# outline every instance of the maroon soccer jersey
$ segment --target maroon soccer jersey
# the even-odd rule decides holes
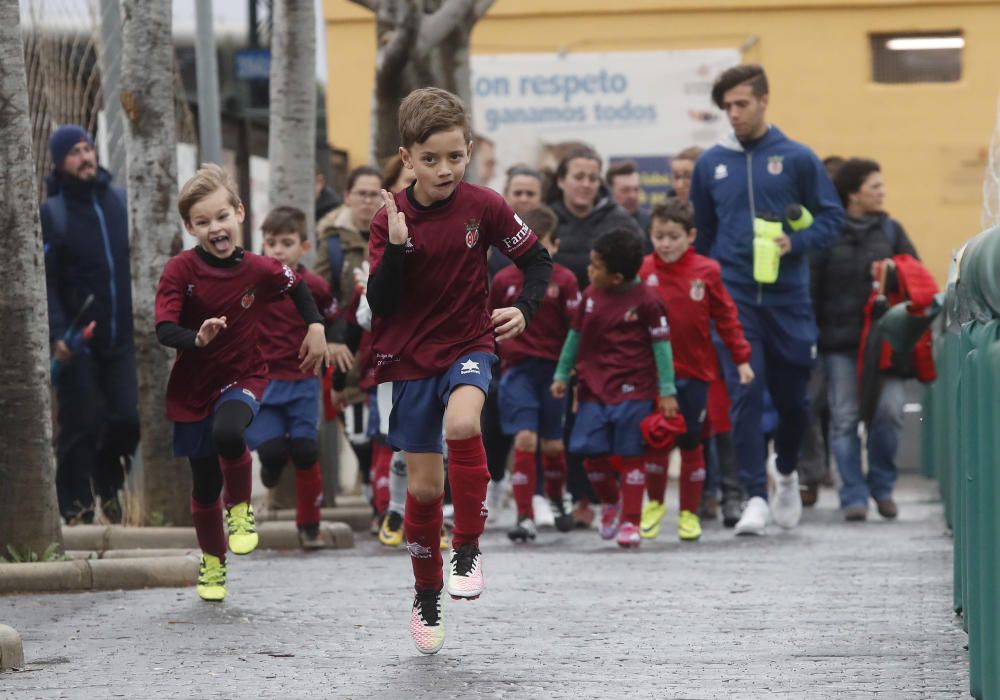
[[[418,209],[410,202],[405,190],[395,195],[397,209],[405,215],[409,238],[406,245],[401,299],[394,313],[388,317],[374,316],[372,330],[378,382],[420,379],[441,374],[462,355],[477,351],[494,352],[495,343],[488,305],[487,249],[491,244],[511,259],[517,259],[534,245],[537,236],[512,211],[501,196],[491,190],[462,182],[448,201],[428,209]],[[388,242],[387,213],[383,207],[371,223],[370,257],[372,275],[377,273]]]
[[[267,375],[269,379],[284,380],[296,380],[314,377],[314,373],[304,372],[299,369],[300,360],[298,354],[308,329],[290,296],[284,296],[274,303],[265,305],[261,312],[259,345],[268,369]],[[334,320],[338,311],[337,301],[332,297],[329,285],[325,280],[300,265],[296,271],[308,287],[320,312],[327,321]]]
[[[207,417],[221,394],[230,387],[249,389],[259,401],[266,386],[266,365],[259,346],[259,325],[262,313],[269,304],[280,299],[300,281],[296,273],[275,259],[244,252],[242,261],[232,266],[215,267],[200,259],[195,248],[178,254],[168,262],[161,277],[156,297],[155,310],[156,323],[169,322],[197,331],[207,318],[226,316],[227,325],[208,346],[178,351],[167,387],[167,419],[177,422],[195,422]]]
[[[615,404],[628,400],[658,400],[658,375],[652,348],[652,342],[670,340],[666,308],[658,296],[646,286],[636,283],[625,289],[605,290],[590,286],[584,292],[571,328],[581,334],[576,366],[579,385],[579,399]]]
[[[501,364],[504,369],[527,358],[533,357],[557,361],[571,321],[580,301],[580,295],[575,275],[562,265],[554,264],[546,294],[525,332],[513,339],[506,341],[500,345]],[[524,273],[515,266],[511,265],[499,271],[494,278],[490,296],[490,310],[513,306],[523,290]]]
[[[715,322],[717,332],[729,350],[734,362],[738,364],[749,361],[751,352],[738,319],[737,310],[721,279],[720,266],[716,261],[697,254],[690,247],[676,262],[666,263],[654,253],[646,256],[639,273],[646,285],[658,293],[667,306],[673,341],[673,360],[677,378],[691,378],[710,382],[718,377],[718,362],[711,336],[711,322]]]

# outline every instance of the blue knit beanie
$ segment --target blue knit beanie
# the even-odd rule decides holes
[[[82,141],[93,146],[92,140],[88,132],[77,124],[65,124],[57,129],[51,136],[48,143],[52,159],[53,167],[58,168],[71,150]]]

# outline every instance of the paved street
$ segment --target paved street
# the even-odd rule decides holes
[[[23,634],[27,670],[0,676],[0,697],[25,698],[159,697],[532,698],[958,698],[966,691],[965,637],[950,610],[951,547],[932,485],[910,476],[900,488],[901,521],[846,525],[835,511],[835,493],[825,489],[818,509],[807,510],[801,529],[760,539],[739,539],[712,523],[700,544],[683,544],[673,539],[672,511],[664,535],[638,552],[623,552],[592,533],[543,531],[536,546],[512,547],[500,529],[491,529],[484,541],[487,592],[478,602],[445,601],[446,644],[436,657],[420,657],[408,639],[409,563],[404,551],[387,551],[366,535],[359,535],[357,549],[308,555],[260,553],[231,560],[230,597],[222,606],[202,603],[191,589],[0,598],[0,620]]]

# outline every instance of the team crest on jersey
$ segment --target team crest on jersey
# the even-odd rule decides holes
[[[655,274],[651,274],[646,281],[646,285],[652,287],[657,287],[659,284],[658,278]]]
[[[767,167],[768,172],[773,175],[780,175],[783,171],[783,156],[773,156],[769,157]]]
[[[705,284],[703,280],[699,279],[695,279],[691,281],[690,292],[690,299],[696,302],[699,302],[703,300],[705,296]]]
[[[554,299],[559,297],[559,286],[554,283],[550,283],[547,289],[547,296]]]
[[[638,320],[638,313],[636,307],[630,307],[626,312],[624,316],[625,322],[633,322]]]
[[[479,228],[480,224],[479,220],[473,219],[465,222],[466,238],[465,237],[467,248],[473,249],[477,245],[479,238]]]
[[[255,291],[253,288],[249,288],[244,294],[241,299],[240,304],[243,309],[249,309],[253,304],[255,300]]]
[[[714,179],[718,180],[725,179],[728,175],[728,170],[726,165],[721,163],[716,166],[714,173]]]

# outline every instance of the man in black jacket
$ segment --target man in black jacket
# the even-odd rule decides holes
[[[117,496],[139,439],[127,210],[124,190],[111,186],[111,174],[99,166],[90,135],[78,125],[64,125],[52,134],[49,143],[54,168],[48,179],[48,197],[41,208],[54,382],[58,401],[57,484],[60,512],[69,524],[93,521],[95,493],[108,520],[120,521],[121,511]],[[85,328],[90,328],[89,339],[81,337]]]

